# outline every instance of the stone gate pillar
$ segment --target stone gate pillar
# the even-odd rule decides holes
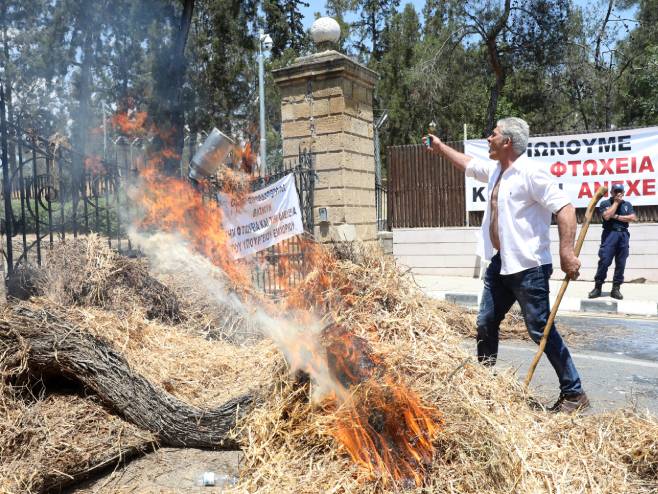
[[[296,158],[300,149],[310,149],[315,155],[315,165],[318,176],[315,187],[314,200],[315,238],[320,242],[361,240],[368,243],[377,240],[375,193],[375,174],[372,96],[378,74],[333,49],[299,58],[290,66],[272,72],[281,93],[282,134],[284,159]]]

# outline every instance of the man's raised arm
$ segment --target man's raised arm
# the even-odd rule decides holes
[[[435,135],[430,134],[425,137],[431,139],[431,144],[428,149],[435,154],[439,154],[443,156],[453,163],[456,167],[462,171],[466,170],[468,164],[472,158],[454,149],[443,142]]]

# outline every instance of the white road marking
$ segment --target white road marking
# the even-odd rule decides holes
[[[594,360],[627,365],[631,365],[650,368],[658,368],[658,363],[643,360],[618,358],[584,354],[580,353],[573,353],[572,351],[571,356],[577,359],[585,359]],[[499,345],[499,348],[510,350],[523,351],[523,352],[535,354],[536,350],[529,348],[520,347],[508,345]]]

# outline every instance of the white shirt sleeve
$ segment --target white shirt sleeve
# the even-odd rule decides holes
[[[481,182],[488,183],[489,177],[493,168],[492,163],[476,158],[472,158],[468,163],[465,171],[465,175],[469,177],[473,178],[477,181]]]
[[[563,207],[571,202],[566,193],[555,183],[550,175],[546,170],[538,168],[533,168],[531,172],[527,174],[528,188],[533,199],[545,208],[553,213],[557,212]]]

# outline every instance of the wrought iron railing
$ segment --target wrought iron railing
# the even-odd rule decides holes
[[[127,200],[120,185],[120,174],[115,164],[93,159],[93,167],[85,167],[85,159],[64,145],[40,138],[34,131],[6,121],[3,100],[0,105],[2,158],[2,192],[4,211],[0,232],[5,239],[3,252],[9,276],[22,263],[42,263],[43,249],[45,245],[52,247],[55,241],[96,231],[107,238],[110,245],[121,250],[132,247],[127,239],[121,217],[118,212],[124,208]],[[9,148],[13,154],[9,160]]]
[[[3,218],[0,224],[0,237],[9,277],[22,264],[42,265],[44,251],[58,241],[94,232],[106,237],[110,246],[119,250],[134,253],[126,232],[126,212],[133,208],[126,194],[126,183],[134,181],[137,172],[131,147],[129,159],[114,152],[114,162],[87,158],[70,149],[65,141],[57,142],[41,138],[32,130],[7,121],[3,99],[0,95],[2,170],[2,190]],[[253,281],[264,291],[275,296],[298,283],[306,271],[304,235],[281,242],[259,253],[252,264]],[[315,183],[314,156],[308,151],[300,149],[297,159],[285,161],[265,177],[254,175],[249,183],[254,192],[291,173],[294,175],[306,238],[313,235],[313,199]]]

